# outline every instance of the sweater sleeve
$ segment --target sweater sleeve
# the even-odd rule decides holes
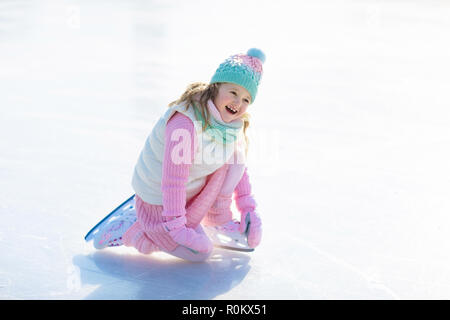
[[[194,154],[194,134],[195,134],[193,122],[186,116],[178,112],[176,112],[167,123],[165,131],[165,144],[162,174],[161,189],[162,187],[163,216],[180,216],[185,215],[186,197],[186,184],[188,180],[190,168],[193,162]]]
[[[251,191],[251,186],[248,173],[247,166],[244,170],[243,176],[237,185],[234,191],[234,198],[236,203],[236,207],[237,207],[240,213],[254,211],[256,208],[256,201],[255,201]]]

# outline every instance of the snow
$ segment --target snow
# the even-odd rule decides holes
[[[450,166],[450,87],[449,4],[445,1],[311,1],[218,1],[211,5],[209,1],[46,1],[4,0],[0,5],[0,299],[450,299]],[[133,167],[146,136],[169,102],[174,101],[191,81],[208,81],[218,64],[230,55],[257,46],[266,52],[265,72],[255,104],[251,106],[249,174],[264,226],[262,245],[251,254],[217,249],[207,263],[190,263],[163,253],[145,256],[130,248],[113,248],[97,251],[82,239],[87,231],[110,211],[133,193],[130,183]]]

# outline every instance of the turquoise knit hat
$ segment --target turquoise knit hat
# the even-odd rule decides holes
[[[263,71],[262,66],[265,61],[265,54],[260,49],[252,48],[247,51],[247,54],[239,54],[233,55],[226,59],[217,69],[210,82],[211,83],[227,82],[239,85],[245,88],[250,94],[252,99],[251,103],[254,102]]]

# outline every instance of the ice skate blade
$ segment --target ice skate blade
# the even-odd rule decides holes
[[[230,250],[244,252],[252,252],[256,249],[250,248],[235,247],[223,245],[214,245],[215,247]]]

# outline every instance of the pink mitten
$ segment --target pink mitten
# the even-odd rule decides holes
[[[254,248],[260,244],[262,233],[262,223],[260,218],[258,214],[254,211],[250,211],[241,213],[241,220],[239,228],[241,233],[247,232],[247,239],[249,247]]]
[[[194,229],[186,227],[186,216],[181,216],[179,217],[169,218],[169,220],[163,223],[164,227],[169,234],[172,239],[178,244],[198,252],[210,252],[212,249],[212,243],[206,235],[196,232]]]

